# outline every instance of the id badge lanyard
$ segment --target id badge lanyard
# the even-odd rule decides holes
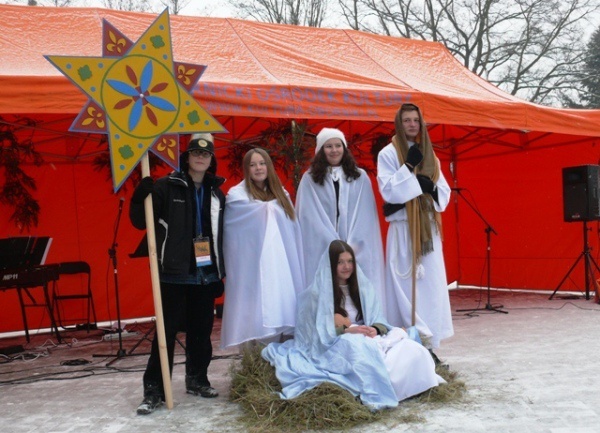
[[[197,213],[196,215],[197,235],[194,239],[194,249],[196,262],[196,266],[199,267],[207,266],[212,264],[211,257],[211,251],[210,238],[203,236],[202,223],[202,207],[204,191],[204,187],[202,185],[196,193],[196,201]]]

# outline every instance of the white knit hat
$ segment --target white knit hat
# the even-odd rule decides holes
[[[339,138],[342,142],[345,147],[347,147],[346,139],[342,131],[338,129],[332,128],[324,128],[316,135],[316,142],[315,155],[319,151],[324,144],[330,139],[335,138]]]

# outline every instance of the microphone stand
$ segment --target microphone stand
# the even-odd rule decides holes
[[[109,256],[112,261],[116,299],[117,321],[117,329],[119,345],[116,355],[108,354],[93,354],[92,357],[106,357],[115,356],[115,359],[107,364],[108,367],[114,362],[122,357],[126,356],[126,352],[123,348],[122,335],[120,308],[120,302],[118,282],[118,273],[116,249],[118,245],[116,241],[123,207],[124,199],[122,196],[119,203],[118,215],[116,222],[112,245],[111,246],[108,251]]]
[[[472,313],[478,311],[489,311],[507,314],[509,313],[501,309],[504,305],[494,306],[491,303],[491,259],[491,233],[499,235],[478,210],[462,193],[463,188],[451,188],[452,191],[456,192],[458,196],[462,198],[467,204],[486,225],[485,231],[487,244],[486,260],[487,270],[487,301],[484,308],[466,309],[460,309],[456,312],[468,312]]]

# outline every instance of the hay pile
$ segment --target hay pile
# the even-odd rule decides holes
[[[459,400],[464,395],[465,387],[463,382],[456,380],[456,373],[443,369],[437,372],[449,383],[430,390],[412,399],[416,404],[401,404],[398,409],[376,412],[372,412],[347,391],[331,383],[324,383],[291,400],[281,400],[278,394],[282,388],[275,375],[275,369],[260,356],[260,346],[245,349],[241,362],[233,366],[231,372],[232,377],[230,399],[243,407],[244,413],[240,420],[249,431],[265,433],[278,432],[299,432],[307,430],[345,430],[358,425],[376,421],[387,420],[395,423],[407,423],[422,422],[423,418],[419,414],[424,404],[441,403]]]

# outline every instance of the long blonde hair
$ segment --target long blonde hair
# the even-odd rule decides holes
[[[273,162],[269,155],[264,149],[259,148],[255,148],[248,151],[245,155],[243,161],[243,166],[245,182],[248,193],[256,200],[265,201],[276,199],[287,215],[291,220],[295,220],[295,213],[292,205],[284,190],[280,180],[275,170]],[[261,155],[265,161],[267,168],[267,178],[265,182],[265,189],[263,190],[257,187],[255,183],[251,180],[250,173],[250,165],[252,157],[255,153]]]

